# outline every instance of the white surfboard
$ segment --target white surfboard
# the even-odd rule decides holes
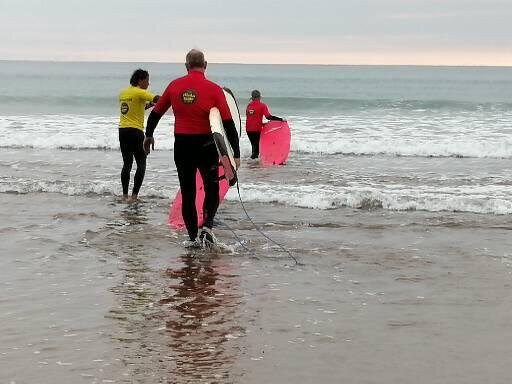
[[[236,99],[232,91],[228,88],[224,87],[223,89],[225,96],[227,102],[234,122],[238,132],[239,132],[239,137],[241,137],[242,127],[241,117]]]
[[[212,132],[219,156],[220,161],[224,169],[224,174],[229,183],[230,186],[234,185],[237,181],[236,176],[236,164],[234,160],[233,151],[226,135],[219,110],[215,107],[210,110],[209,118],[211,130]],[[231,115],[235,123],[236,128],[240,133],[241,123],[240,115],[237,104],[231,91],[227,89],[224,89],[224,94],[229,107]]]

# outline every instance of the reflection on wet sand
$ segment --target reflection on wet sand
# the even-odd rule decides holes
[[[114,320],[117,326],[112,335],[119,360],[125,367],[123,375],[127,381],[187,383],[192,382],[230,382],[234,380],[233,366],[239,355],[245,330],[241,325],[239,306],[243,297],[240,291],[240,277],[229,257],[208,252],[183,255],[181,246],[172,243],[165,228],[155,228],[147,223],[147,213],[144,206],[129,206],[119,212],[119,223],[113,223],[101,241],[100,247],[118,260],[118,267],[122,274],[112,290],[116,297],[116,303],[109,311],[108,317]],[[161,260],[169,260],[162,265]]]
[[[291,268],[274,256],[274,250],[243,222],[233,224],[234,229],[245,234],[258,260],[241,255],[184,254],[180,233],[170,232],[165,225],[167,203],[145,203],[136,208],[123,205],[102,205],[88,197],[65,197],[46,194],[18,195],[4,194],[4,257],[0,259],[3,274],[0,319],[0,383],[190,383],[312,383],[367,382],[384,384],[419,381],[431,383],[509,383],[512,343],[508,321],[512,308],[510,293],[512,270],[511,217],[442,213],[409,212],[397,214],[343,210],[317,212],[263,204],[256,208],[256,217],[269,218],[270,233],[285,244],[292,244],[307,266]],[[303,223],[288,218],[305,218]]]
[[[146,212],[143,208],[142,204],[135,203],[130,205],[129,205],[124,209],[120,212],[121,217],[125,220],[125,224],[132,225],[147,224],[147,216]]]
[[[163,308],[170,307],[162,312],[165,316],[166,329],[170,336],[168,345],[175,355],[176,366],[175,379],[177,383],[188,382],[201,379],[206,380],[233,379],[231,369],[239,354],[241,347],[235,340],[245,334],[245,329],[239,325],[237,310],[240,304],[239,277],[229,273],[229,264],[220,257],[203,255],[200,259],[189,255],[180,257],[184,265],[180,268],[167,270],[166,275],[173,280],[170,296],[159,301]]]

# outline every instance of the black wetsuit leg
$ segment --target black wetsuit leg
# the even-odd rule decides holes
[[[259,150],[260,132],[247,132],[247,134],[251,143],[252,149],[251,159],[255,159],[259,157]]]
[[[143,146],[144,139],[144,135],[141,131],[142,136],[138,138],[137,143],[134,149],[134,155],[137,166],[136,172],[134,176],[134,184],[132,194],[134,195],[138,195],[144,179],[146,167],[146,159],[147,155],[145,154]]]
[[[174,157],[179,179],[182,197],[182,215],[191,241],[196,239],[198,232],[198,218],[195,204],[196,194],[196,173],[199,168],[202,177],[205,190],[205,198],[203,208],[205,222],[204,226],[212,227],[215,214],[219,204],[218,160],[217,151],[211,135],[185,135],[175,134]]]
[[[219,164],[219,158],[216,146],[212,139],[211,142],[203,146],[203,154],[200,158],[199,168],[203,181],[205,192],[205,198],[203,206],[204,218],[204,226],[205,226],[211,229],[213,226],[213,221],[219,205],[219,174],[218,170]]]
[[[123,191],[123,195],[127,195],[129,186],[130,174],[133,163],[134,156],[138,167],[137,168],[134,179],[133,195],[137,195],[143,182],[146,166],[146,155],[143,149],[144,134],[141,130],[134,128],[119,128],[119,139],[123,160],[123,167],[121,173],[121,178]]]

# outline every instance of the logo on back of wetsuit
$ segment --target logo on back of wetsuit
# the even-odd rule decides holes
[[[128,114],[129,109],[129,105],[125,102],[124,102],[122,103],[121,104],[121,112],[124,116],[127,112]]]
[[[254,109],[249,109],[248,111],[249,115],[254,115],[255,111]]]
[[[184,104],[193,104],[195,101],[197,97],[196,92],[195,90],[186,90],[186,91],[182,93],[181,97]]]

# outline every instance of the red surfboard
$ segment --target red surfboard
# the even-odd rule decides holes
[[[179,189],[170,209],[168,219],[168,225],[175,229],[181,229],[186,227],[182,216],[182,197],[181,192]],[[203,182],[199,171],[196,172],[196,207],[198,215],[198,226],[199,228],[204,224],[203,209],[203,204],[205,196]],[[219,197],[221,202],[223,200],[229,188],[229,184],[224,175],[224,171],[223,167],[219,166]]]
[[[291,134],[290,129],[287,122],[275,121],[270,121],[263,126],[260,137],[260,160],[263,166],[272,166],[284,164],[288,158],[290,152]]]

